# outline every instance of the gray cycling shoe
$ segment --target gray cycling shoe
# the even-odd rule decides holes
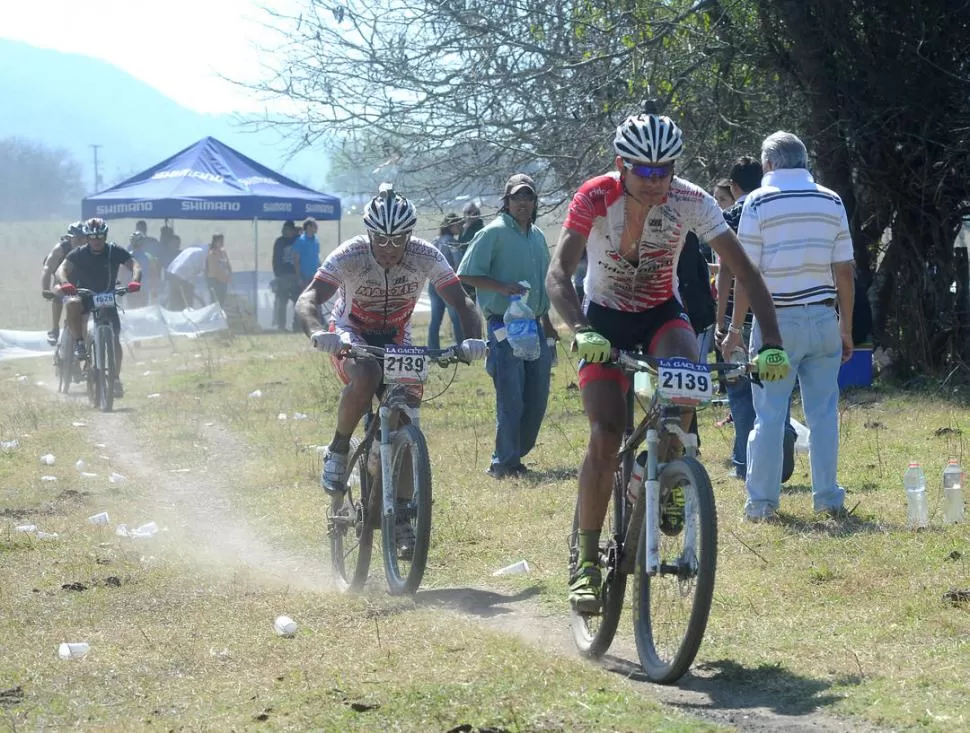
[[[321,476],[321,485],[327,494],[332,496],[336,494],[343,495],[346,490],[346,480],[348,461],[348,455],[334,452],[328,448],[324,453],[323,468]]]

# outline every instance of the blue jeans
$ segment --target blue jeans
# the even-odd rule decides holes
[[[785,380],[764,383],[764,387],[752,392],[755,415],[754,428],[748,438],[747,502],[744,509],[748,516],[761,516],[778,507],[781,487],[783,424],[796,378],[798,379],[806,421],[810,430],[810,460],[814,511],[819,512],[843,507],[845,491],[837,483],[839,373],[842,349],[837,315],[834,308],[822,305],[780,308],[776,311],[782,338],[793,369]],[[764,341],[756,320],[751,337],[751,353],[756,353]]]
[[[488,332],[489,352],[486,361],[486,371],[492,378],[496,393],[496,430],[495,447],[491,462],[492,470],[500,474],[508,472],[521,464],[521,459],[531,451],[535,444],[547,405],[550,387],[551,363],[551,352],[544,338],[540,338],[540,357],[532,362],[515,357],[507,340],[497,341],[494,332],[496,328],[505,328],[502,319],[494,317],[488,319]]]
[[[737,477],[743,480],[747,474],[747,451],[748,439],[755,422],[755,410],[752,398],[752,386],[750,380],[742,377],[735,380],[727,382],[727,396],[735,433],[735,437],[732,455],[732,461]],[[790,400],[789,407],[785,420],[784,431],[792,435],[792,442],[797,438],[796,432],[790,422]],[[746,343],[750,341],[750,328],[745,325],[743,336]]]
[[[429,289],[429,295],[431,306],[431,317],[427,342],[429,349],[441,349],[439,335],[444,313],[447,309],[451,321],[456,345],[460,344],[463,339],[463,334],[459,317],[455,308],[448,306],[432,285]]]

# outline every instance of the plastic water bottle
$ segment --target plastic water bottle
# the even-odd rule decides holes
[[[908,525],[913,528],[919,528],[928,526],[929,516],[924,474],[919,462],[910,462],[904,476],[904,484],[907,496],[908,518]]]
[[[527,304],[529,283],[525,281],[518,283],[526,288],[526,294],[510,296],[510,303],[503,317],[506,328],[507,339],[513,351],[513,355],[528,361],[533,361],[538,359],[540,355],[540,346],[538,324],[534,313]]]
[[[644,481],[645,469],[648,457],[647,451],[641,451],[635,459],[626,493],[627,500],[632,506],[641,495]]]
[[[964,516],[964,503],[962,490],[963,472],[957,460],[950,460],[943,473],[943,505],[944,509],[943,516],[944,523],[962,523]]]
[[[747,351],[741,346],[737,346],[732,352],[728,360],[730,362],[734,364],[747,364],[748,360]],[[730,383],[735,383],[742,377],[742,373],[734,372],[726,375],[726,380]]]

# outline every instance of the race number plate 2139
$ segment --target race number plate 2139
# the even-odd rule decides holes
[[[713,398],[713,383],[710,372],[705,365],[695,363],[687,359],[673,358],[669,359],[658,359],[658,388],[662,397],[672,402],[684,404],[698,404],[708,402]]]
[[[385,348],[384,363],[384,383],[415,384],[421,384],[426,380],[428,369],[428,363],[424,349],[418,347],[396,346],[389,346]]]

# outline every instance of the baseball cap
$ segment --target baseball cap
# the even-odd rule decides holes
[[[509,196],[524,188],[528,188],[534,195],[536,191],[535,183],[531,177],[525,174],[518,173],[511,176],[508,180],[505,187],[505,196]]]

